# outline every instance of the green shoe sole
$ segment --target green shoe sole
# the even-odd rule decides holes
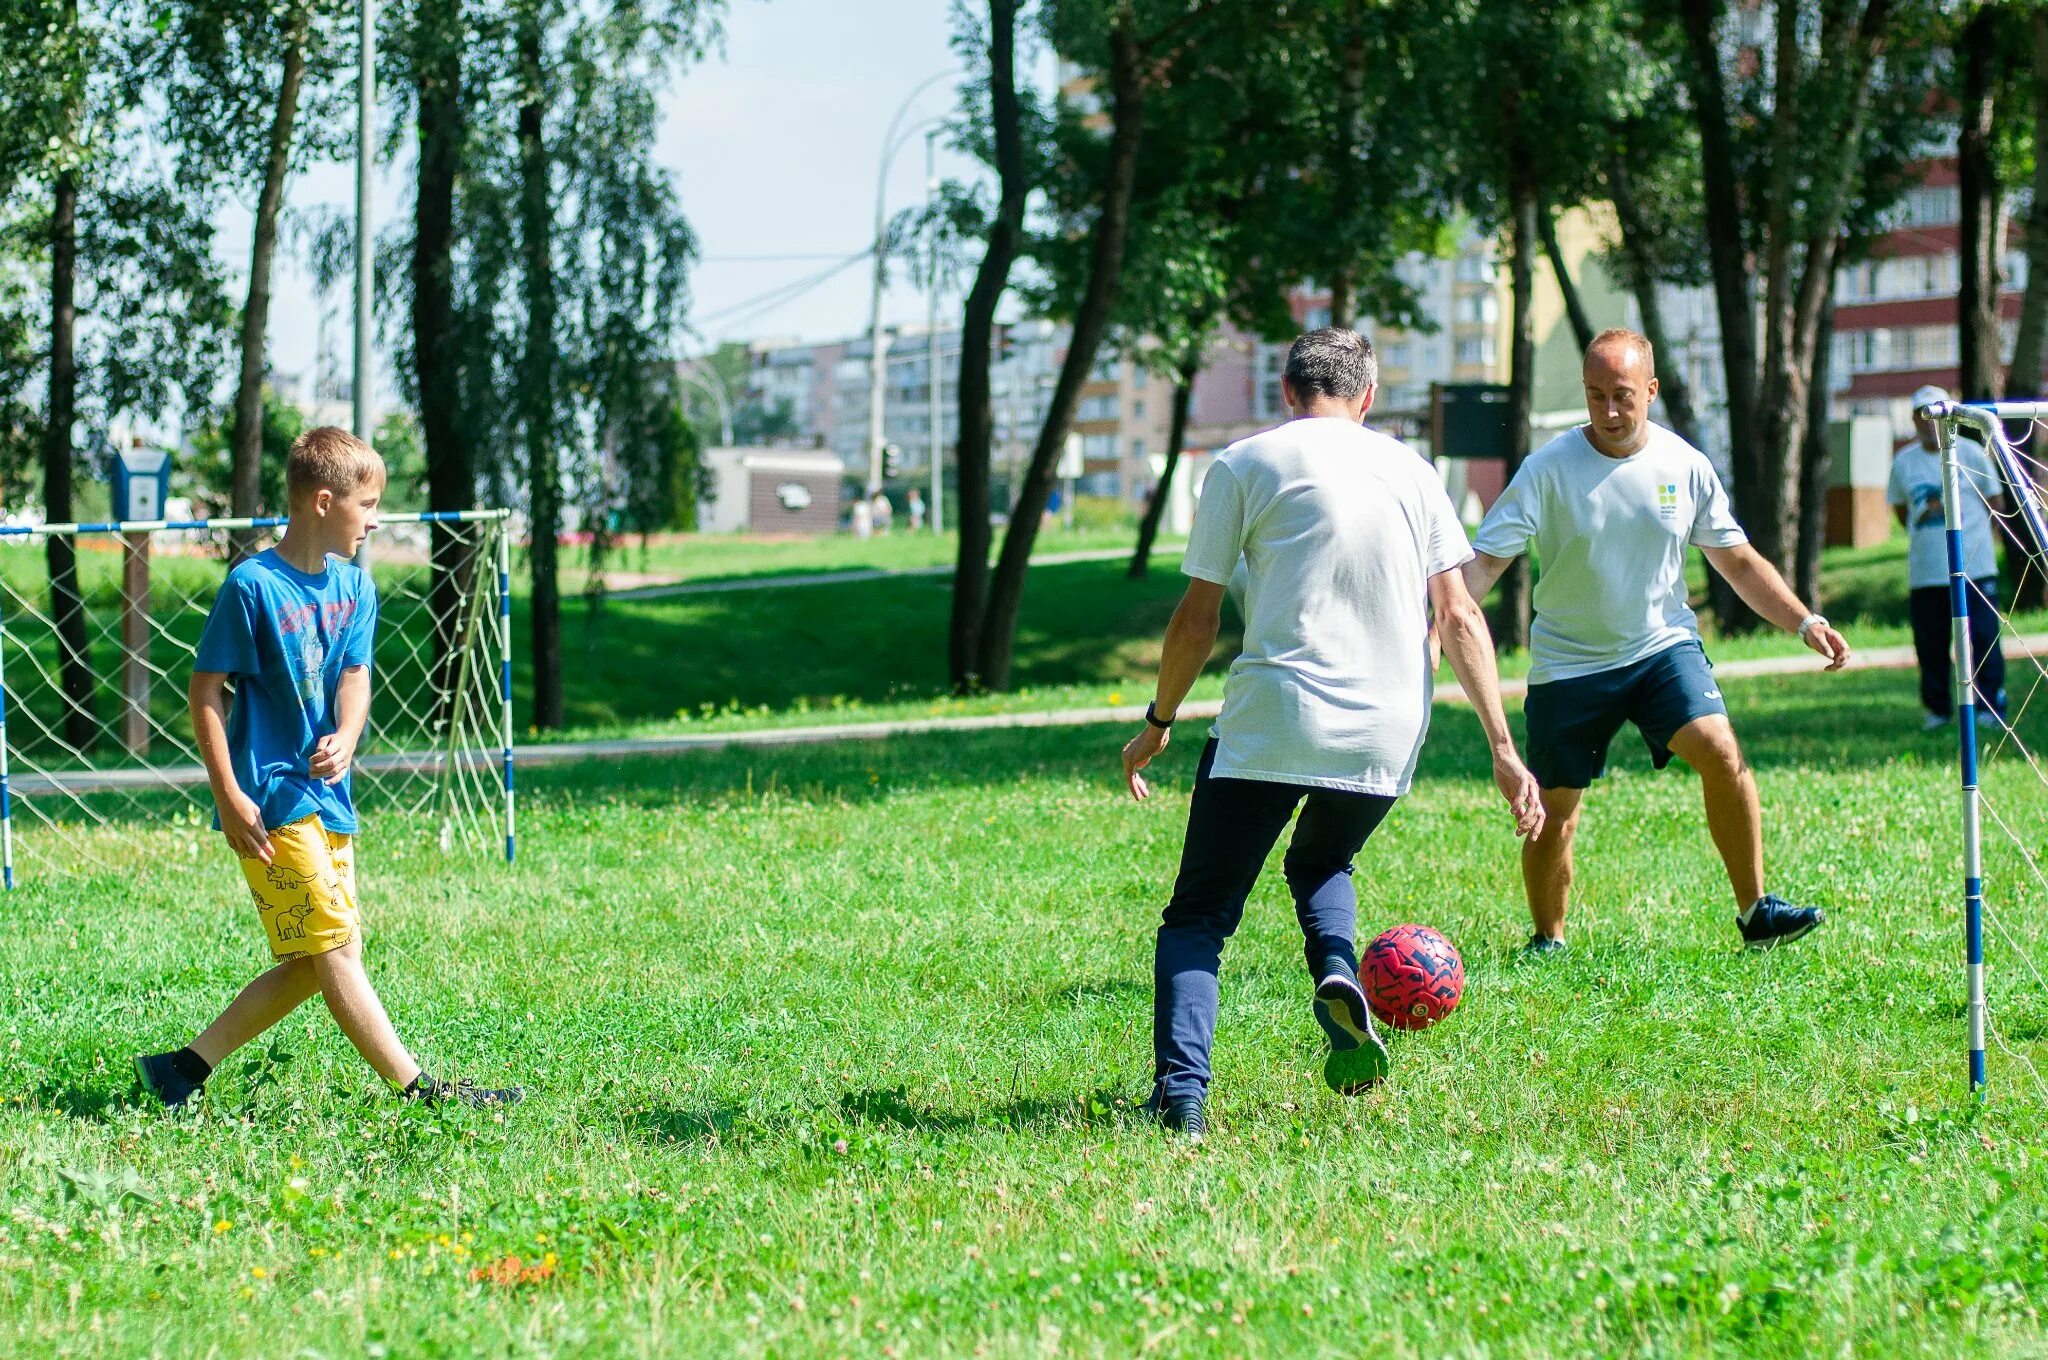
[[[1324,1080],[1331,1090],[1342,1095],[1360,1094],[1385,1079],[1390,1069],[1390,1054],[1377,1034],[1370,1034],[1365,1042],[1354,1048],[1345,1050],[1331,1049],[1327,1054],[1324,1065]]]

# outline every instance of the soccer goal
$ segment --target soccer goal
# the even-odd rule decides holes
[[[2026,741],[2027,713],[2048,678],[2048,664],[2019,642],[2022,622],[2015,605],[2048,578],[2048,500],[2042,490],[2048,466],[2031,444],[2048,416],[2048,401],[1969,403],[1939,402],[1918,409],[1935,424],[1942,462],[1942,492],[1960,775],[1969,1084],[1980,1097],[1987,1086],[1987,1042],[2014,1060],[2048,1096],[2048,1082],[2003,1036],[1987,1001],[1985,929],[1988,922],[2008,957],[2048,996],[2048,983],[2034,962],[2048,889],[2039,827],[2048,819],[2048,770]],[[2024,563],[2017,580],[2002,581],[1995,600],[1966,572],[1963,524],[1965,500],[1987,505]],[[2003,650],[2011,661],[2004,717],[1980,704],[1980,657],[1975,656],[1969,621],[1972,604],[1987,605],[1997,616]],[[1997,477],[1989,484],[1959,458],[1959,438],[1973,438],[1987,450]],[[2025,426],[2025,436],[2009,437],[2008,424]]]
[[[203,626],[236,545],[250,553],[269,546],[283,530],[283,518],[0,526],[0,879],[12,890],[18,875],[141,869],[137,824],[208,825],[213,800],[194,744],[185,693]],[[379,595],[371,715],[353,766],[357,806],[414,828],[443,848],[514,854],[509,511],[489,510],[385,514],[366,551]]]

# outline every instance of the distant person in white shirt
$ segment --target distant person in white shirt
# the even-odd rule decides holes
[[[909,529],[914,532],[922,530],[924,526],[926,509],[924,501],[918,489],[913,487],[908,491],[906,509],[909,521]]]
[[[1941,459],[1933,422],[1918,412],[1925,405],[1950,400],[1942,387],[1921,386],[1912,396],[1917,437],[1896,452],[1886,496],[1908,533],[1909,606],[1927,731],[1937,729],[1952,720],[1954,699],[1949,578]],[[2003,719],[2006,707],[2005,664],[1999,639],[1999,619],[1993,602],[1999,598],[1998,570],[1990,511],[2005,512],[2002,483],[1983,444],[1957,433],[1956,452],[1964,492],[1961,508],[1964,569],[1970,583],[1966,596],[1978,704]]]
[[[1688,543],[1695,544],[1748,606],[1828,659],[1830,672],[1847,665],[1850,647],[1837,631],[1796,597],[1773,566],[1750,546],[1705,455],[1647,417],[1658,388],[1651,345],[1636,332],[1614,328],[1597,336],[1585,354],[1583,377],[1590,420],[1532,453],[1483,521],[1475,538],[1476,557],[1463,569],[1471,595],[1482,600],[1514,558],[1533,547],[1542,571],[1535,589],[1526,716],[1529,763],[1543,788],[1546,828],[1523,845],[1522,866],[1535,933],[1526,949],[1533,956],[1561,950],[1573,871],[1572,844],[1584,791],[1604,771],[1609,744],[1625,721],[1636,725],[1660,770],[1676,753],[1701,775],[1708,826],[1734,889],[1739,929],[1747,946],[1761,949],[1798,938],[1824,921],[1824,913],[1766,892],[1759,799],[1686,601],[1684,569]]]
[[[1340,1093],[1354,1093],[1384,1076],[1388,1057],[1358,982],[1352,860],[1411,782],[1431,712],[1428,609],[1434,609],[1444,647],[1490,741],[1494,779],[1525,835],[1542,824],[1537,786],[1518,755],[1500,703],[1494,653],[1483,618],[1457,569],[1471,555],[1467,539],[1435,471],[1412,450],[1359,424],[1375,396],[1377,366],[1369,342],[1349,329],[1325,328],[1301,336],[1290,349],[1281,390],[1293,420],[1225,449],[1208,472],[1182,568],[1192,579],[1166,633],[1158,686],[1145,727],[1123,750],[1124,769],[1134,798],[1149,796],[1142,770],[1166,747],[1176,711],[1208,660],[1218,635],[1220,602],[1241,560],[1246,568],[1243,650],[1230,668],[1223,709],[1200,758],[1176,884],[1156,939],[1154,1024],[1155,1082],[1146,1107],[1170,1129],[1201,1136],[1218,1008],[1220,956],[1268,854],[1299,804],[1303,808],[1284,862],[1305,944],[1316,1018],[1329,1038],[1324,1080]]]

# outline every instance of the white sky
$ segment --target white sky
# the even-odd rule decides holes
[[[704,258],[693,275],[692,318],[702,317],[692,350],[720,341],[782,336],[826,341],[864,330],[869,321],[869,268],[855,264],[799,298],[765,308],[745,303],[822,271],[866,246],[872,237],[877,175],[885,130],[909,94],[924,81],[956,70],[950,37],[950,0],[730,0],[724,51],[685,73],[667,98],[658,161],[673,172]],[[288,232],[276,276],[270,338],[272,366],[282,374],[310,373],[319,341],[320,303]],[[288,207],[301,216],[327,207],[353,213],[353,166],[318,165],[288,186]],[[903,140],[886,183],[889,214],[923,200],[925,188],[923,137],[915,132]],[[245,202],[221,214],[219,248],[232,265],[238,297],[246,267],[252,189]],[[952,112],[956,81],[948,77],[915,96],[901,126],[908,130]],[[405,210],[410,161],[380,169],[376,198],[380,223]],[[885,296],[884,321],[923,321],[927,301],[900,281]],[[351,350],[347,287],[328,300],[335,310],[327,344],[346,368]],[[939,147],[940,176],[974,175],[974,164]],[[381,388],[390,385],[380,347]],[[1041,63],[1038,80],[1050,81],[1049,63]]]

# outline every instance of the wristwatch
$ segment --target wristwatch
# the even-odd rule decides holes
[[[1145,719],[1149,725],[1165,730],[1172,727],[1175,719],[1161,719],[1156,712],[1156,702],[1148,702],[1145,714]]]
[[[1816,626],[1828,626],[1828,621],[1823,615],[1817,613],[1810,613],[1802,620],[1797,629],[1796,634],[1799,640],[1804,641],[1809,631]]]

